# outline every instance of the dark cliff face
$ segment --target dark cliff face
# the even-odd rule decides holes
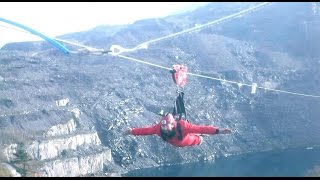
[[[214,125],[233,129],[234,133],[229,135],[206,136],[205,141],[201,146],[186,148],[176,148],[162,141],[159,137],[153,136],[137,137],[129,136],[123,137],[122,132],[127,128],[151,125],[157,122],[160,117],[156,114],[161,110],[170,111],[177,94],[170,71],[109,55],[72,54],[68,55],[61,54],[45,42],[39,43],[16,43],[5,46],[0,52],[1,113],[13,115],[0,117],[1,129],[12,127],[31,132],[43,130],[50,124],[60,123],[64,121],[58,109],[50,107],[55,100],[69,97],[71,106],[78,107],[82,113],[81,124],[85,127],[94,125],[103,144],[111,148],[115,162],[129,169],[152,166],[159,164],[185,163],[193,161],[209,160],[214,156],[218,156],[298,146],[311,146],[320,142],[317,119],[319,115],[319,98],[302,96],[257,88],[256,94],[251,94],[251,87],[192,76],[188,76],[188,81],[184,91],[188,116],[189,120],[196,124]],[[256,82],[259,87],[263,87],[291,92],[319,95],[319,52],[314,47],[318,42],[315,32],[319,26],[313,26],[307,31],[303,31],[304,23],[317,23],[316,19],[319,15],[319,5],[315,3],[317,11],[313,12],[314,3],[273,3],[263,9],[206,29],[150,44],[148,49],[124,54],[124,55],[169,68],[174,64],[184,64],[188,66],[189,72],[251,85]],[[221,3],[217,9],[215,2],[193,12],[163,19],[154,19],[139,21],[131,25],[115,27],[98,27],[91,31],[60,36],[66,40],[75,40],[89,46],[106,49],[116,43],[126,48],[131,48],[143,42],[171,34],[192,27],[197,23],[202,24],[244,9],[258,3]],[[16,113],[26,110],[34,110],[36,114],[31,114],[28,119]],[[23,128],[33,122],[39,115],[43,120],[37,120],[39,126],[31,128]],[[49,115],[56,118],[48,123],[46,119]],[[231,7],[223,12],[225,6]]]

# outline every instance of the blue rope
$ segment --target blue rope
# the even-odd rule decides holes
[[[39,32],[32,29],[28,27],[23,25],[16,22],[11,21],[0,17],[0,21],[6,22],[7,23],[18,27],[26,30],[33,34],[38,36],[42,38],[52,44],[66,54],[68,54],[70,51],[68,49],[58,42],[44,35]]]

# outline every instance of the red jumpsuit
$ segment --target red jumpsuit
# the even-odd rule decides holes
[[[180,120],[179,122],[181,126],[181,130],[183,139],[182,140],[178,140],[179,133],[178,132],[176,127],[175,129],[176,133],[174,137],[166,140],[169,143],[175,146],[184,147],[184,146],[188,146],[199,145],[200,141],[200,138],[199,134],[216,134],[217,127],[211,126],[207,126],[195,125],[188,122],[184,120]],[[152,126],[140,128],[133,128],[131,132],[132,132],[133,135],[152,135],[156,134],[161,137],[160,132],[161,124],[157,124]]]

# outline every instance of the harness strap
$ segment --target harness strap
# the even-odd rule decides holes
[[[176,100],[175,99],[175,103],[174,105],[172,114],[175,116],[175,115],[179,114],[179,119],[177,120],[181,120],[182,116],[183,113],[185,115],[185,119],[187,119],[187,118],[184,102],[183,98],[184,96],[184,92],[179,92],[179,94]]]
[[[180,140],[181,142],[182,138],[182,133],[181,126],[179,122],[177,122],[178,138],[178,140]]]

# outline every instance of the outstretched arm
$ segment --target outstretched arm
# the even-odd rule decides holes
[[[231,130],[227,128],[220,128],[213,126],[197,125],[186,122],[185,125],[185,132],[189,133],[206,134],[226,134],[231,133]]]
[[[131,128],[129,129],[124,132],[125,135],[150,135],[157,134],[158,128],[159,125],[154,125],[152,126],[140,128]]]

